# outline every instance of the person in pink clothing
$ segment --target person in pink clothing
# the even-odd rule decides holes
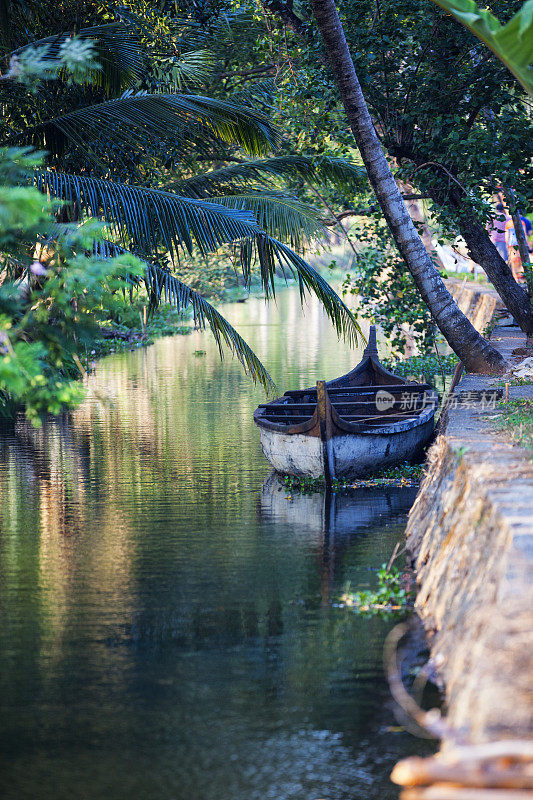
[[[507,261],[508,257],[508,253],[506,241],[506,221],[511,218],[507,214],[502,203],[498,203],[487,224],[487,230],[491,240],[504,260]]]

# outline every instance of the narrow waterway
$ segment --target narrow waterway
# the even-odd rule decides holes
[[[387,559],[402,534],[413,490],[365,490],[326,508],[320,496],[290,498],[269,473],[251,417],[262,396],[228,354],[222,363],[208,333],[163,339],[145,350],[107,357],[89,379],[89,398],[70,418],[47,424],[37,433],[21,423],[0,437],[0,793],[4,800],[338,800],[390,800],[398,795],[387,779],[393,762],[402,755],[421,751],[420,742],[397,728],[381,667],[383,641],[393,622],[361,618],[333,604],[349,580],[353,588],[373,582],[373,570]],[[276,307],[255,299],[223,309],[267,365],[281,390],[335,377],[351,368],[361,355],[340,343],[314,300],[302,314],[296,289],[280,292]]]

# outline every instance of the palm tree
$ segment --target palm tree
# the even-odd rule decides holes
[[[436,323],[450,345],[470,371],[486,372],[491,371],[503,371],[506,362],[498,351],[482,338],[453,301],[423,244],[410,217],[376,134],[357,76],[334,0],[311,0],[311,7],[323,40],[326,51],[351,129],[366,167],[369,180],[374,190],[399,251]]]
[[[154,306],[164,298],[182,311],[190,305],[197,325],[209,325],[219,344],[228,344],[252,377],[268,388],[272,386],[268,373],[247,344],[211,304],[179,279],[182,259],[194,254],[203,256],[229,246],[247,283],[257,266],[266,296],[274,294],[274,276],[277,268],[297,278],[301,292],[312,291],[319,297],[339,334],[353,340],[360,331],[351,313],[330,286],[303,258],[306,247],[325,231],[317,211],[283,191],[284,178],[297,176],[316,182],[331,181],[356,186],[362,176],[361,168],[339,159],[314,160],[305,157],[283,156],[264,158],[281,145],[281,136],[266,116],[253,107],[182,91],[201,80],[211,61],[206,50],[187,49],[195,40],[187,23],[173,18],[144,16],[122,9],[114,11],[112,22],[90,18],[87,25],[76,30],[77,41],[94,44],[100,68],[90,81],[74,87],[61,81],[61,73],[32,94],[16,80],[2,80],[3,116],[0,145],[30,145],[47,153],[44,167],[29,174],[27,179],[48,195],[66,201],[61,220],[75,222],[90,216],[105,222],[108,240],[96,246],[104,256],[124,249],[145,260],[144,284]],[[54,14],[53,4],[25,3],[24,8],[34,14],[34,29],[45,34],[28,49],[25,39],[26,21],[20,16],[17,0],[7,3],[7,28],[11,45],[18,35],[18,47],[6,55],[6,66],[15,59],[35,58],[52,63],[70,39],[67,33],[49,33]],[[235,146],[249,158],[237,164],[205,174],[197,173],[199,159],[206,157],[222,162],[235,155]]]

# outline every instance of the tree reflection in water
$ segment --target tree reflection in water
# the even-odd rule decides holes
[[[0,787],[4,800],[122,799],[129,795],[139,800],[260,800],[269,799],[387,800],[397,796],[387,776],[395,758],[420,750],[420,743],[405,734],[386,731],[394,721],[381,668],[382,644],[390,623],[360,618],[331,604],[347,580],[358,585],[372,580],[372,569],[387,559],[402,532],[412,495],[409,490],[366,493],[325,505],[321,495],[286,501],[284,492],[262,486],[268,472],[251,419],[261,391],[251,390],[236,363],[219,361],[215,346],[198,334],[159,341],[147,350],[105,359],[90,380],[92,389],[109,397],[110,405],[99,404],[93,394],[71,417],[49,422],[36,432],[20,421],[0,437],[0,680]],[[328,378],[347,370],[358,354],[344,353],[314,306],[310,310],[312,323],[283,345],[279,341],[301,312],[291,289],[278,299],[276,331],[260,301],[237,307],[231,323],[250,326],[245,335],[277,377],[304,386],[318,375]],[[200,361],[191,355],[200,346],[208,352]]]

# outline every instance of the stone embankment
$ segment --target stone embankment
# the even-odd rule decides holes
[[[515,445],[495,430],[494,419],[498,412],[490,394],[499,382],[491,377],[466,375],[457,386],[436,441],[429,452],[427,469],[407,525],[407,545],[417,577],[418,590],[416,608],[427,632],[433,666],[445,690],[445,714],[450,736],[443,739],[441,753],[427,764],[417,759],[399,764],[392,779],[407,786],[429,786],[419,777],[424,770],[457,776],[454,782],[404,791],[402,798],[504,798],[533,798],[533,687],[533,463],[530,452]],[[489,323],[497,307],[497,297],[489,290],[455,281],[451,291],[480,331]],[[501,324],[493,330],[491,340],[507,359],[528,343],[518,328]],[[484,759],[488,749],[506,748],[519,757],[513,761],[479,762],[466,768],[457,741],[474,745],[474,751]],[[509,398],[533,397],[533,386],[509,386]],[[458,776],[467,774],[471,782],[463,782]]]
[[[495,379],[468,375],[459,384],[455,392],[464,401],[448,412],[444,425],[429,454],[427,471],[409,518],[406,543],[413,556],[419,590],[416,605],[430,637],[432,657],[446,688],[447,722],[472,741],[533,735],[533,463],[529,452],[514,445],[494,429],[493,418],[496,414],[491,397]],[[515,328],[496,328],[491,339],[508,358],[513,349],[525,345],[525,337]],[[533,387],[510,386],[510,398],[524,396]]]
[[[495,430],[493,419],[497,413],[490,394],[498,381],[491,377],[466,375],[456,387],[455,396],[463,400],[447,411],[438,438],[428,454],[428,468],[408,521],[407,543],[417,575],[418,591],[416,607],[429,634],[432,658],[446,688],[447,719],[452,728],[461,729],[471,742],[504,737],[533,735],[533,473],[531,453],[515,445]],[[487,327],[499,305],[494,290],[453,280],[449,288],[479,330]],[[515,327],[496,327],[490,340],[508,359],[513,350],[526,345],[525,335]],[[533,386],[509,386],[509,398],[533,396]]]

